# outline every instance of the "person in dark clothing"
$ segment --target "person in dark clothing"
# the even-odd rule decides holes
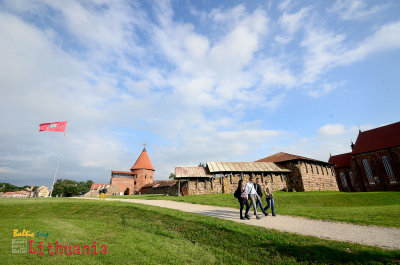
[[[256,201],[256,207],[257,209],[260,204],[260,207],[264,215],[266,216],[268,215],[264,209],[263,205],[262,204],[261,197],[262,199],[263,194],[260,183],[260,179],[258,178],[256,178],[256,183],[254,183],[254,186],[257,192],[258,196],[257,200]],[[253,210],[256,212],[256,209]],[[255,213],[254,213],[255,215],[257,214]]]
[[[237,189],[240,191],[240,196],[238,199],[238,200],[240,204],[240,219],[244,220],[245,219],[251,220],[248,214],[250,206],[249,205],[248,200],[248,196],[246,192],[245,184],[243,180],[239,180],[238,187]],[[244,206],[246,206],[245,215],[243,218],[243,210]]]
[[[102,193],[102,198],[105,200],[107,193],[108,189],[107,191],[107,187],[104,187],[102,191],[103,195]]]
[[[98,191],[99,195],[99,199],[102,199],[102,194],[103,190],[102,187],[99,187]]]

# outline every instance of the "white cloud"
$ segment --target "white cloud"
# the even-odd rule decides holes
[[[285,12],[282,15],[279,19],[279,23],[285,34],[275,36],[275,40],[280,43],[285,44],[289,42],[293,39],[293,35],[304,25],[304,21],[303,20],[308,16],[309,12],[309,8],[302,8],[297,12],[293,13],[289,13]]]
[[[311,97],[318,98],[329,93],[330,92],[338,88],[338,87],[342,87],[345,83],[344,81],[340,81],[342,82],[328,84],[330,83],[324,83],[317,87],[313,87],[313,89],[308,90],[308,93]]]
[[[313,28],[307,31],[306,34],[305,39],[301,42],[301,46],[307,49],[307,51],[304,55],[304,73],[302,79],[302,83],[312,83],[316,81],[323,72],[334,67],[335,63],[338,59],[345,51],[343,44],[344,39],[345,41],[345,36]]]
[[[291,5],[291,0],[283,0],[282,2],[281,0],[278,6],[278,10],[279,9],[282,11],[289,9]]]
[[[18,173],[18,170],[8,167],[0,167],[0,172],[3,173],[10,173],[14,174]]]
[[[383,25],[376,30],[373,35],[366,38],[361,42],[353,49],[349,49],[342,55],[338,61],[338,64],[349,64],[355,62],[360,61],[364,59],[368,56],[375,53],[389,51],[393,50],[400,49],[400,38],[397,37],[400,36],[400,21],[393,22]]]
[[[291,144],[276,145],[272,148],[273,152],[285,152],[295,154],[325,161],[329,161],[329,154],[334,155],[351,152],[351,143],[356,141],[358,134],[359,126],[347,126],[340,124],[327,124],[322,126],[317,130],[317,134],[306,137],[302,137],[296,134],[286,135],[286,142]],[[365,124],[359,127],[363,130],[379,127],[379,125],[371,125]]]
[[[342,34],[336,34],[333,32],[310,27],[306,33],[305,39],[301,42],[301,46],[305,48],[307,52],[303,55],[304,67],[304,71],[301,79],[301,83],[308,84],[316,82],[325,73],[334,68],[339,66],[346,65],[364,60],[368,57],[379,52],[385,52],[400,49],[400,39],[396,37],[400,35],[400,21],[395,22],[383,25],[376,30],[371,36],[367,37],[355,45],[346,44],[346,36]]]
[[[248,111],[255,111],[261,116],[279,109],[286,101],[288,95],[296,95],[296,89],[315,97],[322,97],[342,84],[325,81],[324,75],[335,67],[359,61],[376,52],[398,49],[398,22],[381,26],[370,36],[358,43],[350,43],[347,36],[325,28],[308,17],[313,7],[303,8],[296,12],[290,12],[290,1],[281,2],[283,13],[279,25],[273,22],[262,6],[251,10],[242,5],[226,8],[218,8],[208,12],[191,10],[202,22],[201,26],[185,17],[177,17],[169,1],[158,2],[149,10],[134,2],[99,0],[90,2],[72,1],[67,2],[41,1],[5,1],[0,16],[0,95],[1,124],[7,124],[7,128],[0,128],[0,173],[17,176],[14,170],[27,173],[26,177],[43,181],[53,175],[60,141],[60,134],[40,134],[36,132],[38,124],[45,121],[68,120],[67,140],[60,167],[60,177],[89,178],[103,182],[109,180],[109,169],[128,169],[137,158],[132,152],[144,141],[148,141],[150,157],[156,168],[156,177],[166,178],[176,164],[196,164],[205,160],[248,160],[258,150],[271,148],[274,139],[282,139],[287,132],[275,129],[265,120],[253,120]],[[313,153],[305,144],[297,144],[307,152]],[[345,137],[346,132],[325,137]],[[284,30],[279,36],[275,34],[280,25]],[[299,50],[297,37],[304,37]],[[282,44],[277,45],[274,39],[280,39]]]
[[[362,0],[338,0],[327,10],[333,13],[337,13],[341,19],[346,20],[364,20],[381,11],[389,7],[388,5],[383,3],[368,8],[366,2]]]
[[[322,136],[329,136],[340,135],[344,133],[345,132],[345,128],[344,125],[340,124],[328,124],[323,126],[318,130],[318,134]]]

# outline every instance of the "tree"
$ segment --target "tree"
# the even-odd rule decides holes
[[[21,187],[13,185],[14,184],[6,183],[0,183],[0,192],[12,192],[22,190],[26,190],[24,189],[32,187],[30,185],[26,185]],[[33,191],[37,189],[38,187],[39,186],[34,186]]]
[[[66,197],[70,197],[80,195],[85,193],[89,191],[93,183],[93,181],[89,180],[85,182],[81,181],[82,182],[77,182],[72,180],[66,179],[57,179],[56,184],[55,182],[52,194],[53,197],[59,196]]]
[[[171,173],[169,177],[169,179],[174,180],[175,178],[175,174],[173,173]]]
[[[199,167],[205,167],[205,163],[204,165],[201,161],[198,166]]]

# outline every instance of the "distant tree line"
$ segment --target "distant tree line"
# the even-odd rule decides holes
[[[54,185],[52,196],[55,197],[58,195],[60,197],[70,197],[75,196],[82,195],[88,192],[93,183],[92,179],[85,182],[82,182],[84,181],[78,182],[73,180],[65,179],[57,179],[56,183]]]
[[[28,185],[22,186],[23,187],[18,186],[8,183],[0,183],[0,192],[12,192],[21,190],[25,190],[26,188],[30,188],[31,186],[32,185]],[[34,186],[33,191],[35,191],[38,187],[39,186]]]

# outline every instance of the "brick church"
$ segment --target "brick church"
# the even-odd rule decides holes
[[[154,182],[153,175],[155,170],[151,163],[149,157],[145,148],[144,148],[135,163],[131,168],[130,171],[111,171],[111,181],[110,179],[111,190],[117,195],[127,195],[138,194],[142,192],[142,188],[147,184],[151,184]]]
[[[391,124],[363,132],[360,130],[355,144],[351,145],[352,151],[350,152],[330,157],[329,162],[335,165],[336,179],[340,190],[350,192],[373,191],[400,191],[400,122]]]

